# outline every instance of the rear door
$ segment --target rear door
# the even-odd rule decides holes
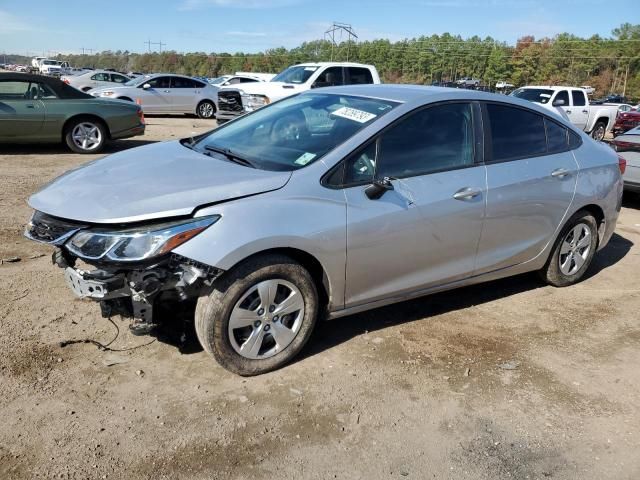
[[[430,106],[405,117],[383,132],[377,140],[369,143],[345,162],[344,180],[347,205],[347,249],[346,304],[351,306],[403,295],[470,276],[474,269],[474,262],[484,215],[486,186],[484,166],[479,163],[474,146],[474,110],[470,103],[460,102]],[[365,192],[374,178],[380,179],[389,178],[393,188],[376,199],[369,198]]]
[[[587,125],[589,117],[589,109],[586,94],[583,90],[573,89],[575,90],[571,90],[571,108],[566,110],[572,124],[584,131]]]
[[[322,71],[313,83],[312,88],[336,86],[345,85],[344,75],[343,67],[330,67]]]
[[[485,129],[485,159],[488,185],[486,215],[477,258],[477,274],[508,267],[529,261],[536,257],[554,237],[556,231],[563,222],[573,199],[577,180],[578,166],[569,147],[569,130],[545,116],[528,109],[500,103],[488,103],[483,106],[483,125]]]
[[[177,113],[195,113],[201,90],[205,85],[192,79],[174,76],[175,77],[171,77],[171,88],[172,110]]]
[[[45,110],[44,105],[40,99],[40,90],[38,84],[25,81],[8,81],[0,80],[0,139],[15,140],[35,135],[41,132],[45,117]]]

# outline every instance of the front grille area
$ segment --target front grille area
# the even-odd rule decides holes
[[[57,245],[60,245],[76,232],[85,227],[85,225],[61,220],[50,216],[36,210],[25,230],[25,236],[35,241]]]
[[[242,100],[239,92],[235,91],[219,91],[218,96],[219,110],[222,111],[234,112],[239,113],[243,112]]]

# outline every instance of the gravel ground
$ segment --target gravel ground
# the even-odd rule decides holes
[[[0,386],[0,478],[151,479],[337,478],[342,479],[404,478],[467,479],[640,479],[640,288],[640,200],[626,197],[615,237],[597,257],[587,280],[564,290],[541,285],[532,274],[432,296],[322,324],[300,360],[282,370],[247,380],[224,371],[198,347],[191,333],[168,332],[159,339],[130,336],[126,321],[101,319],[96,303],[75,299],[65,285],[61,271],[49,262],[50,249],[27,241],[20,235],[30,212],[24,200],[40,186],[63,171],[96,157],[71,154],[59,146],[0,147],[0,258],[20,257],[20,262],[0,264]],[[208,130],[214,123],[195,119],[151,117],[145,137],[114,143],[109,152]],[[110,346],[105,350],[90,341]]]

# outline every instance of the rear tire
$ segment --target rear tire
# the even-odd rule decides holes
[[[209,296],[199,298],[195,314],[195,327],[198,338],[204,350],[214,357],[223,368],[242,376],[251,376],[269,372],[286,364],[299,353],[311,336],[318,316],[318,294],[314,281],[306,269],[287,256],[274,254],[255,257],[246,260],[226,273],[218,280]]]
[[[71,121],[66,127],[64,134],[64,140],[68,147],[74,152],[84,154],[91,154],[100,152],[103,148],[106,142],[107,136],[107,128],[102,122],[92,118],[79,118]]]
[[[199,118],[204,119],[211,119],[215,117],[216,108],[214,102],[207,100],[203,100],[197,105],[196,112]]]
[[[545,267],[539,272],[542,279],[549,284],[558,287],[568,286],[580,281],[588,269],[596,252],[598,241],[598,229],[596,220],[590,213],[583,210],[573,215],[566,224],[558,237]]]
[[[606,125],[604,122],[600,121],[595,124],[593,129],[591,133],[591,137],[595,140],[599,142],[603,140],[606,133]]]

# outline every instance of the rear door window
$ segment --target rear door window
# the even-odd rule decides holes
[[[110,81],[110,77],[108,73],[97,73],[91,77],[91,80],[98,81],[106,81],[106,82]]]
[[[185,78],[179,77],[172,77],[172,87],[170,88],[185,88],[183,89],[192,88],[196,88],[196,82],[193,80]]]
[[[579,90],[572,90],[572,94],[573,106],[584,106],[586,105],[586,101],[585,94],[583,91]]]
[[[373,78],[371,73],[369,69],[357,67],[347,67],[347,80],[348,84],[373,84]]]
[[[129,78],[119,74],[111,74],[111,78],[112,82],[119,83],[125,83],[129,81],[130,80]]]
[[[0,100],[19,100],[30,99],[30,93],[29,82],[15,81],[0,81]]]
[[[498,104],[485,104],[490,128],[491,152],[486,161],[505,161],[545,154],[547,149],[544,121],[542,116],[529,110]]]

